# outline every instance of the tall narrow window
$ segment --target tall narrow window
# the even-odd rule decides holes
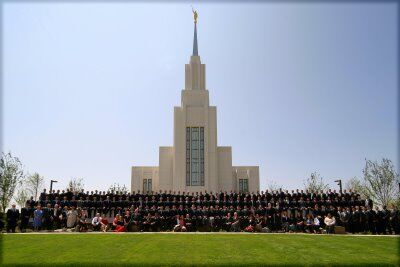
[[[151,192],[152,190],[152,179],[143,179],[143,192],[146,193]]]
[[[186,130],[186,186],[204,186],[204,127],[187,127]]]
[[[248,192],[248,179],[239,179],[239,191],[240,193],[244,193]]]

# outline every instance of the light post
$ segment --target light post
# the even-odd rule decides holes
[[[333,181],[335,182],[339,185],[340,191],[341,194],[342,192],[342,180],[340,179]]]
[[[50,192],[49,192],[51,195],[52,191],[53,183],[59,182],[55,180],[51,180],[50,183]]]

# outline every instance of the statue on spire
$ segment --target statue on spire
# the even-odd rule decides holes
[[[193,9],[193,6],[192,9],[194,19],[194,23],[197,24],[197,21],[198,15],[197,11]]]

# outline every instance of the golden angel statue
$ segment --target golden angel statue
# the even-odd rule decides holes
[[[197,23],[198,14],[197,11],[192,8],[193,15],[194,19],[194,23]]]

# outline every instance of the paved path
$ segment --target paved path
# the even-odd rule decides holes
[[[69,232],[65,231],[61,232],[46,232],[41,232],[17,233],[2,233],[8,235],[39,235],[43,234],[47,235],[56,234],[113,234],[142,235],[151,234],[149,235],[156,234],[170,234],[193,235],[216,235],[220,234],[227,235],[301,235],[322,236],[329,236],[327,234],[320,234],[298,233],[258,233],[236,232],[118,232],[120,233],[112,232]],[[390,237],[394,238],[396,237],[400,237],[400,235],[377,235],[363,234],[365,235],[359,234],[335,234],[330,236],[335,236],[358,237]]]

